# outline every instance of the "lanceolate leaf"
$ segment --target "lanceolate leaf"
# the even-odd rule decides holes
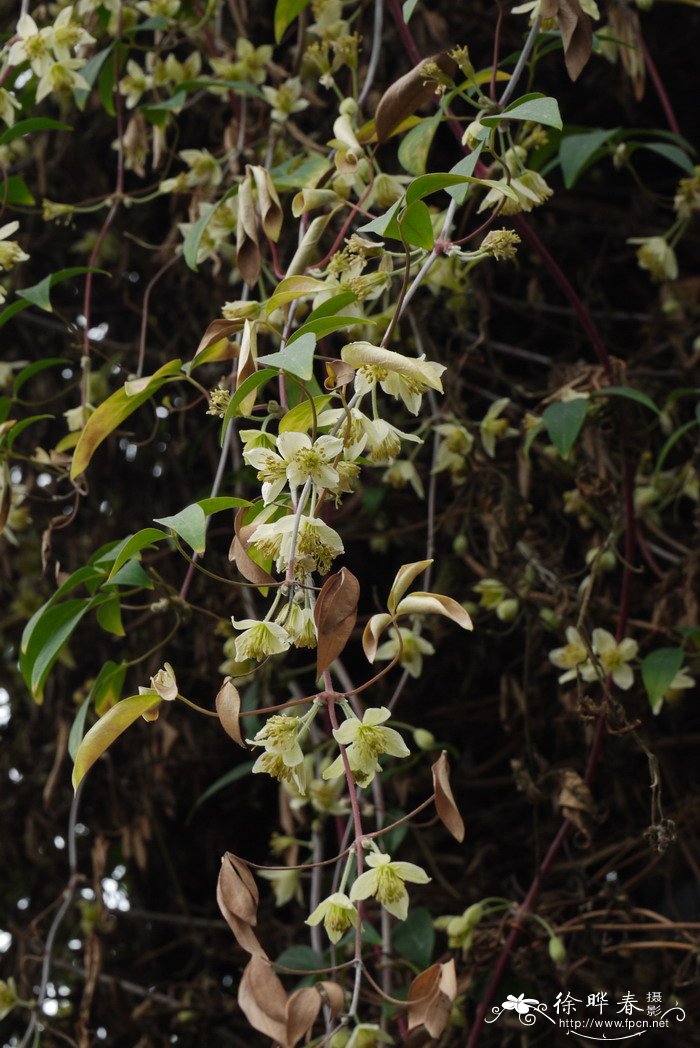
[[[274,30],[275,42],[279,44],[286,30],[297,17],[308,5],[311,0],[277,0],[274,13]]]
[[[628,387],[617,387],[609,386],[598,391],[598,394],[604,396],[618,396],[633,400],[641,404],[658,415],[661,414],[660,410],[649,396],[638,390]]]
[[[562,139],[559,148],[559,159],[566,188],[571,189],[581,174],[594,162],[597,157],[603,154],[603,146],[617,133],[617,129],[597,129],[588,132],[578,133],[568,135]]]
[[[145,713],[152,711],[162,702],[161,698],[152,691],[142,695],[134,695],[120,701],[95,723],[82,740],[76,753],[72,779],[73,787],[77,788],[87,772],[98,759],[126,729]]]
[[[138,556],[143,549],[151,547],[157,542],[168,537],[167,533],[160,529],[148,528],[142,530],[135,534],[124,539],[114,559],[109,576],[109,581],[115,576],[122,566],[134,557]]]
[[[85,471],[97,447],[135,411],[144,403],[163,385],[181,373],[182,367],[180,360],[175,360],[167,363],[151,376],[143,380],[139,380],[139,391],[129,396],[129,384],[114,393],[102,403],[88,419],[76,447],[71,468],[70,477],[74,479]]]

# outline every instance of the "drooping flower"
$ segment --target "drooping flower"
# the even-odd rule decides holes
[[[553,195],[553,191],[539,173],[526,168],[508,182],[505,178],[501,180],[504,190],[497,187],[491,188],[482,201],[478,209],[478,213],[501,204],[499,214],[506,216],[521,212],[531,212],[533,208],[541,205]],[[506,192],[509,188],[515,195],[515,199]]]
[[[410,485],[417,496],[422,499],[425,495],[423,484],[419,474],[413,462],[408,460],[403,460],[392,463],[384,473],[382,478],[385,483],[400,491]]]
[[[69,96],[75,89],[90,90],[90,86],[87,81],[78,71],[85,63],[80,59],[70,58],[63,61],[53,63],[40,78],[37,86],[36,101],[40,102],[48,95],[53,93],[61,96]]]
[[[579,632],[575,627],[569,626],[566,630],[567,645],[553,650],[549,654],[549,660],[556,668],[566,670],[558,679],[559,683],[565,683],[578,677],[577,668],[581,668],[588,663],[589,657]]]
[[[375,660],[384,661],[390,661],[399,653],[399,663],[414,679],[419,677],[422,671],[424,655],[431,655],[435,653],[433,645],[419,634],[405,627],[399,627],[390,629],[391,639],[382,644],[378,649],[375,656]]]
[[[290,647],[291,639],[286,630],[279,624],[272,622],[249,619],[238,620],[232,619],[234,628],[245,631],[236,638],[235,647],[235,654],[237,662],[242,662],[248,659],[259,661],[271,655],[286,651]]]
[[[673,248],[662,235],[645,238],[630,238],[627,243],[639,244],[636,254],[639,266],[648,271],[656,281],[676,280],[679,272],[677,259]]]
[[[293,645],[298,648],[315,648],[317,643],[317,636],[312,608],[301,607],[296,601],[292,601],[289,605],[284,607],[277,617],[277,621],[283,626],[292,639]]]
[[[300,871],[293,869],[288,870],[268,871],[259,871],[258,876],[270,882],[272,886],[275,898],[275,907],[281,907],[293,899],[300,903],[304,902],[300,878]]]
[[[0,88],[0,117],[10,128],[14,125],[16,110],[21,109],[21,104],[17,98],[10,92],[4,88]]]
[[[697,682],[685,668],[681,668],[675,675],[659,702],[652,707],[653,714],[659,714],[664,702],[668,702],[673,703],[679,700],[685,690],[692,689],[696,687]]]
[[[287,481],[294,490],[310,479],[318,488],[335,489],[339,482],[338,471],[329,464],[343,451],[343,441],[338,437],[323,434],[313,442],[306,433],[288,432],[279,435],[277,439],[278,454],[262,447],[247,447],[243,454],[246,461],[259,471],[258,479],[263,481],[262,493],[264,502],[269,503],[276,499]]]
[[[346,747],[346,755],[355,781],[364,788],[372,781],[377,771],[381,770],[378,761],[379,755],[386,754],[397,757],[407,757],[410,752],[399,733],[393,729],[380,726],[391,717],[391,711],[385,707],[374,707],[366,710],[361,722],[356,716],[348,717],[332,734],[338,743]],[[331,779],[343,774],[344,764],[341,754],[323,773],[324,779]]]
[[[509,426],[508,419],[499,417],[510,402],[509,398],[501,398],[491,405],[479,425],[482,446],[491,459],[495,457],[497,441],[518,435],[518,431]]]
[[[155,675],[151,677],[151,688],[163,699],[167,701],[173,701],[177,697],[178,691],[178,687],[177,682],[173,668],[170,663],[166,662],[163,668],[159,669]]]
[[[259,525],[254,531],[250,545],[265,557],[275,560],[277,572],[284,572],[293,555],[296,574],[305,574],[312,571],[317,571],[321,574],[327,573],[333,560],[345,550],[339,535],[320,519],[302,515],[299,519],[299,523],[295,550],[293,549],[296,518],[294,514],[290,514],[277,521]]]
[[[611,676],[614,683],[623,690],[627,690],[632,686],[634,677],[632,668],[628,663],[637,656],[638,648],[637,642],[629,638],[625,638],[618,643],[610,632],[601,628],[595,628],[592,633],[592,647],[599,660],[604,671]],[[594,680],[596,676],[594,666],[583,667],[582,674],[584,680]]]
[[[443,393],[441,375],[446,370],[445,366],[422,358],[410,358],[364,341],[347,344],[341,352],[341,359],[356,369],[355,388],[358,393],[365,394],[378,382],[386,394],[401,399],[412,414],[418,415],[423,394],[429,389]]]
[[[376,464],[390,464],[401,451],[401,443],[406,440],[415,443],[422,443],[422,439],[415,435],[404,432],[381,418],[373,420],[363,415],[362,425],[366,437],[368,454],[371,461]]]
[[[26,261],[30,256],[22,250],[16,241],[7,239],[19,228],[19,221],[13,221],[0,227],[0,272],[9,270],[21,261]]]
[[[498,605],[506,598],[507,592],[506,586],[498,580],[493,578],[486,578],[481,580],[471,588],[480,595],[479,605],[487,610],[495,610]]]
[[[356,879],[352,887],[350,897],[352,901],[364,900],[372,896],[391,914],[401,920],[405,920],[408,914],[409,898],[405,882],[424,884],[431,880],[422,868],[409,862],[392,862],[390,855],[373,852],[366,856],[367,865],[371,868]]]
[[[335,892],[319,904],[306,920],[307,925],[316,926],[323,921],[326,932],[333,943],[337,943],[348,928],[357,924],[357,912],[355,907],[348,896],[342,892]]]
[[[454,422],[445,422],[437,425],[434,430],[440,437],[435,464],[433,470],[434,474],[449,470],[454,482],[464,480],[468,466],[467,458],[471,451],[474,443],[474,437],[464,426]]]
[[[290,116],[307,108],[310,103],[301,97],[302,87],[301,82],[298,77],[288,79],[276,89],[268,86],[263,86],[261,89],[268,103],[272,106],[271,113],[272,120],[278,123],[285,123]]]

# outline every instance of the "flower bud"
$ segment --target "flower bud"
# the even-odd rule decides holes
[[[452,544],[453,552],[457,555],[462,555],[468,551],[468,541],[467,536],[461,533],[455,537]]]
[[[520,603],[517,598],[509,598],[500,602],[496,609],[496,615],[499,620],[505,623],[512,622],[518,614]]]
[[[549,954],[552,960],[558,965],[564,964],[567,958],[567,952],[563,942],[558,936],[554,936],[549,939]]]
[[[436,743],[435,736],[430,732],[425,729],[418,728],[414,730],[413,735],[414,740],[419,749],[424,750],[429,750],[434,748]]]

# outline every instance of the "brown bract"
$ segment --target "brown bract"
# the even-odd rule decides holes
[[[240,709],[240,695],[237,689],[232,683],[230,677],[226,677],[216,697],[215,704],[217,713],[224,731],[240,746],[245,748],[245,744],[241,733],[239,717]]]
[[[453,959],[443,964],[434,964],[423,972],[412,982],[408,992],[408,1021],[409,1031],[422,1025],[432,1038],[439,1038],[446,1026],[457,992],[456,971]]]
[[[345,647],[356,622],[360,587],[356,577],[344,567],[327,579],[320,592],[314,611],[318,637],[317,646],[317,675],[322,674],[341,653]]]
[[[461,843],[464,839],[465,833],[465,826],[454,799],[449,778],[450,768],[446,752],[444,750],[438,759],[432,766],[432,771],[435,796],[435,804],[438,816],[445,826],[456,840]]]
[[[566,68],[572,80],[576,80],[589,60],[592,50],[592,26],[590,17],[584,13],[578,0],[541,0],[540,12],[543,19],[556,18],[562,37]]]

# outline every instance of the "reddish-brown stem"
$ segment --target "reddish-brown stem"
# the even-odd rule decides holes
[[[630,12],[627,12],[635,38],[643,57],[645,65],[651,79],[664,112],[670,130],[681,137],[681,131],[676,116],[659,72],[646,44],[643,36]]]
[[[490,86],[490,95],[491,101],[495,103],[497,100],[497,76],[500,53],[500,41],[502,25],[504,14],[502,4],[497,0],[498,14],[494,35],[494,41],[492,65],[492,72]]]

